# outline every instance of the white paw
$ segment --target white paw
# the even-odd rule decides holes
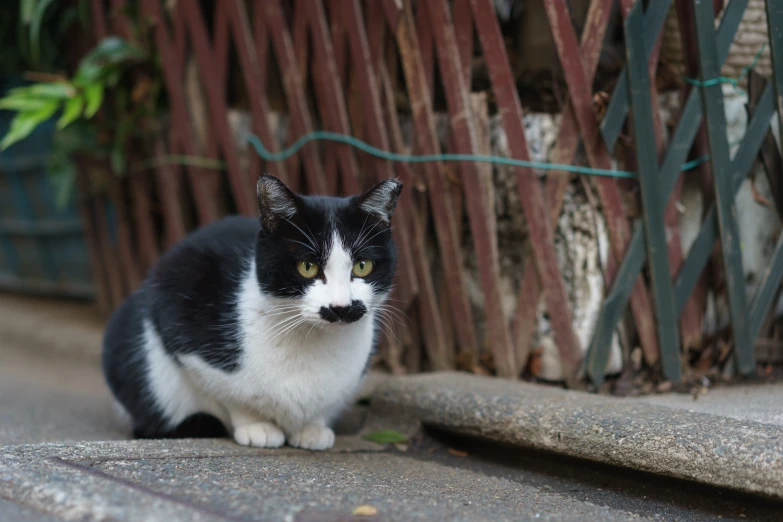
[[[234,431],[234,438],[237,443],[241,445],[262,448],[275,448],[283,446],[285,442],[285,436],[282,430],[273,424],[266,422],[259,422],[257,423],[249,424],[236,427]]]
[[[309,424],[301,430],[290,435],[288,441],[291,446],[311,450],[319,451],[329,449],[334,445],[335,439],[335,434],[330,428],[315,424]]]

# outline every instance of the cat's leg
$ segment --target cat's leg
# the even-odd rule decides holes
[[[321,418],[289,431],[287,429],[289,445],[304,449],[320,451],[328,449],[334,445],[335,439],[335,435],[332,429],[327,426],[326,418]]]
[[[262,448],[275,448],[283,446],[285,442],[285,434],[278,426],[273,423],[263,419],[260,415],[255,414],[241,408],[229,408],[229,414],[232,426],[234,439],[240,445],[257,447]]]

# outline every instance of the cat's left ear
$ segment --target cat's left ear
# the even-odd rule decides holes
[[[387,224],[390,224],[393,213],[396,207],[399,196],[403,186],[402,182],[398,179],[391,179],[380,182],[366,193],[359,197],[358,205],[361,210]]]
[[[277,227],[281,220],[293,218],[298,209],[295,194],[280,180],[268,174],[262,174],[257,181],[257,197],[262,228],[269,232],[273,232]]]

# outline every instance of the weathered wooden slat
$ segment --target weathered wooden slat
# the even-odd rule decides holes
[[[690,249],[689,253],[675,282],[676,301],[678,312],[682,309],[688,297],[692,292],[698,276],[705,269],[718,235],[717,211],[714,202],[707,210],[702,226]],[[755,111],[748,126],[744,137],[735,156],[731,170],[734,174],[733,183],[733,189],[735,194],[740,188],[746,176],[756,161],[756,155],[764,140],[769,128],[769,122],[774,113],[773,90],[772,85],[768,83],[757,103]]]
[[[321,73],[314,78],[319,104],[322,116],[329,129],[344,134],[351,134],[350,125],[342,87],[339,83],[337,67],[331,40],[329,36],[325,12],[321,0],[315,1],[307,0],[303,6],[309,16],[310,28],[314,46],[314,59],[319,65]],[[347,145],[334,144],[329,146],[334,148],[339,159],[341,170],[343,174],[343,184],[344,192],[348,194],[358,193],[361,189],[361,178],[357,162],[352,148]]]
[[[105,262],[106,274],[108,282],[109,303],[112,310],[120,305],[127,294],[124,288],[125,278],[122,272],[124,269],[121,256],[117,246],[112,244],[111,235],[106,208],[106,197],[96,196],[92,200],[97,226],[101,257]]]
[[[416,27],[419,43],[419,49],[428,87],[432,97],[434,94],[434,85],[435,59],[434,42],[429,12],[425,4],[422,4],[423,8],[417,13],[416,22]]]
[[[469,91],[470,91],[472,75],[472,64],[474,41],[473,17],[469,0],[455,0],[453,7],[453,22],[462,65],[462,73]]]
[[[681,378],[680,347],[677,317],[674,310],[674,301],[667,247],[667,237],[664,220],[666,197],[661,193],[659,185],[657,142],[651,99],[650,79],[643,42],[632,37],[643,32],[643,14],[641,1],[629,13],[625,27],[628,62],[628,75],[630,99],[632,110],[638,173],[641,190],[648,257],[650,263],[659,342],[664,375],[672,382],[679,382]]]
[[[646,240],[643,227],[636,227],[627,254],[623,259],[617,279],[605,301],[589,351],[603,353],[594,353],[589,359],[595,365],[607,361],[609,346],[605,340],[611,339],[611,334],[625,309],[631,289],[628,285],[634,284],[630,274],[639,275],[646,260],[644,253]],[[662,177],[661,184],[662,194],[669,196],[680,174],[680,168],[687,156],[702,120],[701,93],[698,89],[693,89],[689,94],[660,170]],[[722,19],[718,33],[718,52],[721,63],[727,58],[730,46],[747,4],[747,0],[734,0],[727,8]],[[682,293],[679,288],[682,275],[690,270],[692,256],[699,255],[701,252],[693,242],[688,256],[680,269],[675,287],[677,303]],[[605,367],[599,368],[594,367],[591,374],[596,375]],[[703,264],[695,274],[701,273]],[[691,294],[689,290],[685,299]],[[683,310],[679,307],[678,314]],[[612,307],[607,306],[611,301]]]
[[[545,0],[545,5],[554,39],[569,89],[569,93],[582,136],[590,166],[607,170],[612,168],[611,160],[606,146],[600,135],[597,119],[593,109],[591,92],[581,63],[579,47],[566,5],[558,0]],[[600,178],[594,182],[604,209],[612,250],[617,258],[621,259],[625,256],[630,238],[630,229],[617,183],[614,179]],[[635,282],[631,297],[631,304],[637,328],[641,335],[649,336],[649,344],[656,345],[653,314],[648,292],[641,278]]]
[[[386,150],[390,149],[388,136],[383,123],[384,118],[376,67],[382,65],[380,46],[385,36],[385,24],[382,13],[378,11],[368,14],[367,27],[373,27],[377,37],[370,41],[362,19],[362,15],[357,2],[343,3],[342,18],[346,23],[346,30],[351,43],[351,55],[356,83],[362,92],[361,104],[367,115],[365,128],[371,143]],[[397,294],[402,298],[401,307],[408,307],[413,297],[420,292],[419,279],[424,284],[429,283],[429,274],[421,271],[416,264],[414,251],[415,232],[412,228],[412,211],[410,195],[412,188],[409,178],[403,176],[402,180],[407,186],[398,204],[399,209],[395,214],[395,225],[392,232],[399,247],[399,285]],[[366,176],[363,183],[372,182],[392,178],[394,171],[390,162],[377,158],[368,158],[375,176]],[[442,344],[434,344],[432,350],[438,354],[443,348]],[[437,343],[437,336],[429,338],[432,342]],[[431,331],[440,327],[438,323],[433,325]],[[397,356],[399,352],[390,352],[390,356]],[[379,59],[373,60],[376,55]]]
[[[681,319],[683,349],[700,348],[702,344],[703,329],[702,325],[707,296],[707,274],[701,274],[694,291],[684,309]],[[693,78],[698,77],[698,53],[693,26],[693,2],[689,0],[675,0],[674,5],[677,16],[678,27],[685,64],[685,76]],[[666,218],[671,230],[677,231],[678,239],[669,243],[670,252],[682,247],[679,235],[679,214],[677,207],[685,177],[680,175],[670,197]],[[706,141],[706,130],[702,125],[693,145],[689,158],[696,159],[708,154],[708,147]],[[704,180],[712,179],[710,162],[703,162],[697,166],[696,171],[689,173],[689,177],[695,175]],[[683,81],[679,92],[680,106],[684,105],[693,86]],[[681,253],[679,262],[671,266],[675,277],[681,268],[683,259]]]
[[[280,69],[290,117],[290,123],[291,131],[289,137],[289,143],[314,129],[303,87],[290,33],[285,22],[281,5],[279,0],[266,0],[260,3],[264,12],[267,29],[270,35]],[[305,168],[305,172],[309,187],[313,192],[323,194],[327,192],[326,181],[317,145],[311,144],[304,148],[301,152]]]
[[[110,286],[106,266],[109,260],[103,256],[100,234],[96,217],[94,211],[93,198],[90,192],[89,181],[86,171],[86,162],[83,157],[77,155],[75,159],[78,166],[76,177],[77,193],[77,204],[83,227],[85,241],[90,262],[91,276],[95,290],[96,302],[101,313],[108,315],[113,311]]]
[[[517,377],[515,354],[503,312],[500,287],[499,256],[493,238],[493,222],[496,218],[494,208],[488,205],[486,179],[481,176],[475,163],[460,163],[469,220],[477,256],[486,313],[487,333],[486,342],[491,346],[496,370],[501,377]],[[474,117],[462,72],[462,66],[450,14],[445,0],[435,0],[427,4],[435,40],[439,69],[443,80],[451,122],[451,128],[458,152],[465,154],[478,154],[478,148]],[[413,16],[408,4],[404,17]],[[548,244],[554,258],[553,242]],[[566,317],[570,316],[566,308]],[[538,202],[543,203],[543,196]]]
[[[191,41],[199,66],[198,68],[208,101],[210,119],[215,132],[214,137],[220,145],[226,165],[232,191],[238,210],[241,214],[251,216],[256,214],[255,199],[249,196],[253,194],[252,186],[248,187],[241,170],[231,130],[227,118],[227,108],[219,78],[215,77],[213,73],[213,54],[207,39],[207,31],[199,5],[187,2],[177,4],[178,13],[186,20]],[[250,37],[249,28],[246,32],[240,33],[235,41]],[[231,18],[233,2],[218,6],[229,9],[228,13]]]
[[[783,3],[777,0],[766,0],[766,7],[771,56],[773,69],[773,81],[775,85],[775,96],[779,127],[783,133]]]
[[[141,273],[145,272],[152,265],[159,254],[155,230],[152,225],[150,199],[148,181],[148,175],[146,171],[129,173],[129,186],[131,198],[131,207],[135,232],[135,237],[140,257],[138,261]],[[112,7],[116,14],[112,17],[112,25],[115,33],[125,39],[130,41],[132,34],[128,17],[124,14],[125,0],[113,0]],[[166,205],[167,195],[163,194],[161,198]],[[138,81],[138,75],[134,75],[134,79]]]
[[[562,277],[559,271],[554,245],[554,228],[545,204],[544,193],[535,172],[531,169],[517,168],[516,172],[519,194],[527,220],[533,249],[532,255],[542,286],[547,289],[545,295],[549,317],[563,368],[563,374],[570,386],[576,386],[576,372],[581,361],[581,350],[572,326],[572,317]],[[510,150],[514,157],[529,160],[529,155],[523,124],[523,113],[498,24],[489,0],[472,0],[473,14],[496,98],[501,112]]]
[[[182,55],[177,52],[177,45],[171,45],[160,3],[155,0],[143,0],[142,7],[143,14],[154,21],[155,42],[157,51],[160,55],[163,74],[172,113],[172,123],[174,132],[177,137],[177,143],[170,143],[169,147],[176,147],[188,155],[198,156],[195,135],[187,109],[182,88],[182,79],[184,72],[184,58],[180,59]],[[196,209],[200,224],[204,225],[217,219],[217,211],[213,195],[210,190],[210,180],[217,177],[216,173],[194,166],[186,167],[196,205]],[[178,17],[180,23],[174,26],[184,25],[184,20]],[[177,187],[176,195],[180,194]],[[166,187],[172,189],[176,187]]]
[[[542,292],[542,287],[536,272],[535,263],[525,263],[512,329],[517,355],[517,362],[522,368],[526,365],[530,350],[530,345],[535,329],[537,308]],[[583,64],[588,80],[592,83],[596,72],[603,42],[611,12],[613,0],[593,0],[589,8],[582,37],[581,47]],[[572,104],[569,99],[564,109],[554,148],[550,156],[552,163],[563,164],[572,164],[580,141],[578,126],[575,117]],[[553,228],[556,226],[562,207],[565,191],[571,178],[571,173],[553,170],[547,173],[545,186],[546,202]],[[653,345],[648,349],[644,338],[642,344],[648,357],[657,358],[657,347]],[[612,283],[613,278],[605,271],[604,276],[608,286]],[[609,259],[614,263],[614,257],[610,254]]]
[[[613,150],[626,118],[629,102],[627,67],[621,71],[605,115],[601,123],[601,131],[608,149]],[[650,5],[644,17],[644,30],[642,34],[644,45],[644,55],[649,57],[657,42],[670,8],[672,0],[658,0]]]
[[[755,339],[776,296],[778,295],[783,277],[783,235],[782,233],[764,276],[759,283],[751,303],[750,316],[750,333],[751,339]],[[775,103],[778,118],[779,128],[783,130],[783,3],[775,0],[766,0],[767,20],[773,69],[772,80],[774,84]],[[780,178],[781,172],[767,174]],[[771,140],[769,134],[766,139]]]
[[[778,148],[776,138],[771,127],[757,156],[764,168],[775,209],[779,217],[783,220],[783,179],[780,175],[783,170],[783,156]],[[764,77],[752,69],[748,76],[748,103],[746,107],[749,117],[754,113],[756,104],[766,85],[767,81]]]
[[[389,140],[386,129],[382,123],[384,119],[377,74],[372,59],[374,51],[370,46],[358,1],[345,2],[343,12],[344,18],[349,27],[348,34],[357,82],[360,87],[362,105],[368,116],[366,128],[369,142],[375,146],[389,151]],[[416,274],[411,253],[410,226],[405,225],[405,217],[401,217],[401,225],[394,228],[393,233],[400,250],[401,269],[407,274],[402,282],[408,286],[406,295],[415,295],[418,291]],[[393,177],[394,173],[390,162],[377,158],[372,158],[377,181]],[[411,182],[403,193],[399,203],[401,211],[399,215],[403,216],[410,203]],[[384,30],[382,22],[378,31]]]
[[[751,339],[755,339],[759,332],[766,316],[770,309],[776,296],[777,296],[783,279],[783,234],[781,234],[778,240],[776,247],[770,260],[770,263],[758,285],[757,289],[751,301],[749,323],[749,334]]]
[[[747,301],[741,253],[739,230],[736,218],[737,213],[732,181],[731,162],[729,158],[729,147],[726,132],[726,119],[723,101],[722,85],[702,86],[702,98],[715,182],[716,203],[720,229],[722,250],[730,307],[734,345],[738,370],[745,375],[755,370],[753,347],[749,333]],[[696,4],[696,27],[701,67],[701,80],[706,81],[720,76],[720,68],[714,24],[713,5],[706,3]]]
[[[443,165],[439,163],[425,163],[420,166],[427,181],[428,190],[442,262],[442,267],[446,276],[446,286],[449,293],[451,308],[461,353],[477,351],[479,347],[460,265],[453,260],[461,259],[460,242],[456,232],[454,213],[450,199],[441,196],[448,191]],[[421,58],[417,37],[413,21],[407,9],[398,12],[394,4],[384,3],[389,26],[394,28],[403,68],[403,72],[412,107],[414,125],[420,149],[423,153],[432,154],[438,153],[440,149],[432,115],[432,105]]]

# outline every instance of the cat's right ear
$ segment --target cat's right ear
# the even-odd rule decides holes
[[[266,174],[262,174],[257,181],[257,197],[262,228],[269,232],[273,232],[282,220],[287,220],[292,218],[297,212],[297,203],[295,194],[281,181],[273,176]]]

